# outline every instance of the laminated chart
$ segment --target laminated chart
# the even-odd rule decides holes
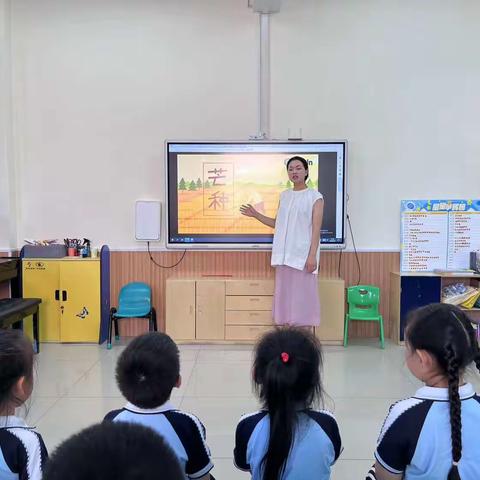
[[[480,250],[480,200],[402,200],[401,205],[401,271],[419,271],[430,272],[436,269],[451,270],[469,269],[469,255],[471,251]]]

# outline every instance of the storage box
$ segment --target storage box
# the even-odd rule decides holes
[[[61,244],[53,244],[48,246],[34,245],[25,245],[23,248],[23,258],[61,258],[65,257],[67,253],[65,245]]]

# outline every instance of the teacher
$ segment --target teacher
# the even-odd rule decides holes
[[[318,291],[319,246],[324,204],[322,193],[307,187],[306,183],[309,174],[308,163],[303,157],[295,156],[287,161],[286,166],[289,179],[293,184],[293,189],[284,190],[281,194],[276,218],[271,218],[262,214],[249,204],[240,206],[240,211],[243,215],[255,218],[262,223],[275,229],[273,240],[271,263],[275,268],[275,287],[273,311],[275,324],[306,327],[318,326],[320,322],[320,305]]]

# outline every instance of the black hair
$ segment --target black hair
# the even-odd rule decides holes
[[[171,392],[178,380],[180,372],[179,350],[176,344],[168,335],[158,332],[150,332],[137,337],[127,346],[118,359],[116,370],[116,378],[120,391],[129,402],[140,408],[154,408],[160,406],[170,398]]]
[[[157,476],[163,480],[184,480],[184,475],[177,458],[171,449],[167,445],[162,437],[149,428],[138,424],[123,422],[107,422],[89,427],[74,435],[65,441],[57,448],[48,462],[42,480],[149,480]]]
[[[14,386],[20,378],[24,377],[32,382],[33,378],[33,365],[34,354],[32,345],[21,330],[9,329],[5,330],[0,330],[0,409],[2,410],[10,404],[20,407],[21,401],[13,396],[12,391]]]
[[[448,475],[448,480],[460,480],[458,464],[462,455],[461,418],[461,403],[459,393],[459,384],[460,378],[466,367],[474,362],[480,371],[480,353],[475,332],[467,315],[458,307],[448,304],[432,304],[413,311],[408,321],[406,333],[406,340],[413,350],[425,350],[434,356],[440,367],[448,378],[448,391],[449,395],[452,453],[453,463]]]
[[[288,171],[289,164],[293,161],[300,161],[303,165],[307,173],[305,177],[305,181],[308,179],[309,175],[309,168],[308,163],[306,159],[300,156],[294,156],[289,159],[288,160],[286,164],[286,168]]]
[[[272,331],[262,337],[256,347],[253,374],[254,388],[264,407],[268,410],[270,422],[270,430],[268,448],[263,461],[264,473],[262,479],[267,480],[276,480],[281,478],[294,438],[295,429],[299,410],[307,409],[322,398],[323,392],[320,375],[320,370],[322,366],[322,356],[320,342],[314,335],[304,329],[288,327]]]

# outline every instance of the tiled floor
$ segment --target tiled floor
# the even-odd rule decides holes
[[[383,352],[373,340],[354,341],[346,350],[342,347],[324,347],[324,380],[326,393],[325,406],[334,411],[340,427],[345,451],[335,466],[332,478],[338,480],[361,479],[372,463],[372,453],[380,427],[391,403],[412,394],[420,384],[408,371],[403,360],[404,348],[389,343]],[[33,396],[27,408],[27,422],[37,426],[51,452],[64,439],[84,427],[101,420],[108,410],[121,407],[124,403],[115,381],[114,374],[116,360],[123,347],[117,346],[108,351],[102,346],[44,344],[37,360],[37,377]],[[218,480],[248,479],[248,475],[236,470],[232,463],[233,437],[236,423],[242,414],[259,408],[257,402],[251,392],[250,378],[252,349],[247,346],[180,345],[182,366],[182,387],[174,391],[172,399],[175,405],[198,416],[207,427],[207,439],[214,458],[215,468],[213,472]]]

